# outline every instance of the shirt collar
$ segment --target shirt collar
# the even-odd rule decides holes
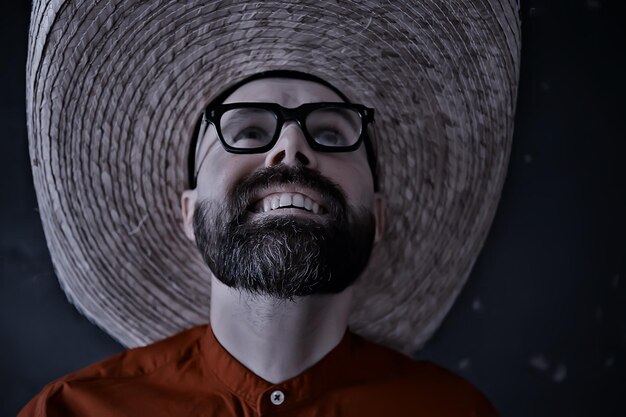
[[[226,351],[216,338],[209,324],[201,345],[204,366],[231,392],[262,413],[264,409],[275,407],[271,402],[270,395],[275,391],[281,391],[284,396],[284,402],[280,408],[286,409],[319,394],[342,384],[349,374],[346,369],[352,346],[352,333],[347,329],[338,345],[312,367],[302,373],[279,384],[272,384],[255,374],[238,361]]]

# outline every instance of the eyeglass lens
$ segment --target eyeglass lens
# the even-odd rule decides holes
[[[223,138],[228,145],[236,148],[247,149],[262,147],[270,143],[279,132],[278,119],[273,111],[261,108],[247,107],[232,109],[224,112],[220,119],[220,127]],[[350,146],[356,143],[361,135],[362,123],[359,114],[356,110],[346,108],[329,106],[311,111],[306,117],[303,128],[314,141],[321,145],[331,147],[341,147]]]

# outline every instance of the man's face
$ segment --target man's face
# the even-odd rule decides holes
[[[373,180],[364,145],[352,152],[320,152],[312,150],[297,123],[289,120],[283,127],[278,141],[270,151],[258,154],[235,154],[226,152],[219,141],[214,127],[210,126],[202,136],[196,162],[202,161],[195,190],[184,191],[182,205],[186,235],[195,241],[215,276],[227,285],[247,291],[285,298],[321,293],[337,293],[350,285],[363,270],[369,257],[373,241],[381,232],[382,201],[374,191]],[[342,102],[341,98],[329,88],[315,82],[295,79],[268,78],[252,81],[240,87],[227,98],[224,103],[249,102],[273,102],[289,108],[312,102]]]

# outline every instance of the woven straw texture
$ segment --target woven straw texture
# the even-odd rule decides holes
[[[144,345],[208,320],[210,297],[210,275],[192,243],[183,236],[178,196],[188,185],[186,163],[194,124],[205,105],[225,88],[250,75],[267,70],[286,69],[310,73],[324,79],[342,90],[351,100],[376,108],[375,132],[380,170],[380,185],[388,200],[388,224],[383,243],[377,247],[367,270],[356,285],[356,303],[350,326],[357,333],[407,353],[419,348],[438,327],[466,281],[491,224],[505,176],[512,136],[520,46],[520,25],[516,0],[324,1],[268,2],[230,1],[49,0],[34,3],[31,22],[27,71],[27,109],[31,162],[43,226],[58,278],[70,301],[87,317],[127,347]]]

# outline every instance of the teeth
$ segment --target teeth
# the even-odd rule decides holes
[[[294,194],[292,197],[292,205],[296,207],[303,208],[304,206],[304,198],[302,195],[298,194]]]
[[[316,214],[320,214],[320,205],[304,195],[297,193],[283,193],[281,194],[275,194],[264,198],[258,206],[263,212],[266,212],[277,209],[281,207],[288,207],[292,206],[294,207],[303,208],[308,211],[311,211]]]
[[[280,196],[279,205],[281,207],[286,207],[291,206],[292,200],[292,198],[290,194],[283,194]]]

